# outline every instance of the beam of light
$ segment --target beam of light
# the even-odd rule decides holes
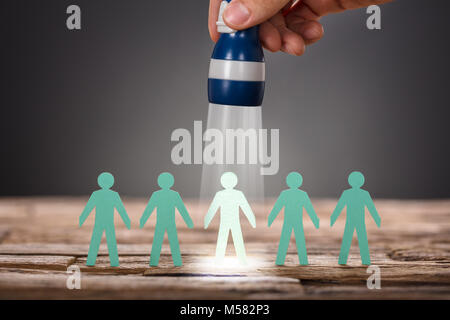
[[[245,195],[249,201],[263,202],[264,198],[264,179],[260,172],[261,165],[258,160],[258,164],[248,164],[248,143],[245,144],[246,150],[240,150],[235,145],[235,158],[238,153],[246,153],[246,164],[229,164],[203,164],[202,173],[200,197],[200,201],[209,203],[212,199],[217,191],[221,190],[220,179],[223,172],[230,171],[235,173],[239,180],[236,189],[241,190]],[[261,107],[246,107],[224,106],[209,104],[207,128],[218,129],[225,135],[226,129],[244,129],[242,130],[254,129],[258,132],[262,127]],[[226,141],[222,146],[224,155],[226,155]]]

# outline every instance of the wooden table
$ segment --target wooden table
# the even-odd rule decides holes
[[[336,203],[336,199],[312,199],[320,220],[320,230],[315,229],[307,216],[304,223],[310,266],[299,266],[293,239],[289,248],[285,266],[279,267],[274,264],[282,223],[281,214],[271,228],[267,228],[267,216],[274,201],[267,201],[266,205],[252,205],[257,217],[257,228],[253,230],[243,216],[241,220],[249,262],[248,266],[240,266],[235,259],[233,246],[229,245],[225,262],[219,266],[214,264],[215,243],[218,229],[218,216],[207,231],[202,228],[206,207],[193,201],[185,201],[196,226],[189,230],[179,216],[178,230],[184,266],[173,267],[166,237],[164,244],[159,267],[151,269],[148,265],[156,216],[151,217],[144,229],[138,229],[138,222],[146,204],[146,199],[125,198],[124,203],[132,221],[132,229],[128,230],[116,215],[116,229],[121,267],[110,268],[104,238],[95,268],[85,266],[86,259],[94,218],[93,213],[82,228],[78,228],[78,218],[88,198],[51,197],[47,198],[0,198],[0,299],[7,299],[193,299],[420,299],[450,299],[450,200],[377,200],[375,203],[382,218],[382,227],[378,230],[368,214],[366,218],[372,261],[381,270],[381,289],[368,289],[366,282],[370,275],[360,261],[356,238],[352,246],[348,266],[339,266],[337,262],[345,219],[345,212],[332,229],[329,225],[329,217]],[[65,286],[68,277],[67,268],[72,265],[80,266],[81,274],[81,290],[70,290]]]

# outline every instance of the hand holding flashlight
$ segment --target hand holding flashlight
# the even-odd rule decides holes
[[[324,31],[319,21],[321,17],[333,13],[385,3],[393,0],[271,0],[270,0],[232,0],[223,13],[224,23],[229,27],[236,30],[247,29],[256,25],[260,25],[259,36],[264,47],[268,50],[273,52],[280,51],[299,56],[305,52],[305,47],[316,42],[322,38]],[[209,30],[212,40],[216,42],[220,35],[217,30],[216,24],[222,0],[210,0],[209,19]]]

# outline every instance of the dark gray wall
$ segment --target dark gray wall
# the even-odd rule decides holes
[[[170,170],[175,174],[177,188],[185,196],[197,196],[199,191],[201,167],[173,166],[170,160],[172,130],[179,127],[192,128],[194,120],[207,120],[206,82],[210,55],[213,47],[207,32],[208,1],[47,0],[43,1],[3,0],[0,6],[2,44],[1,111],[2,160],[0,195],[87,194],[94,188],[97,174],[104,170],[115,173],[117,190],[126,195],[147,195],[153,190],[158,172]],[[275,195],[283,186],[286,173],[298,169],[305,177],[305,187],[312,196],[337,196],[346,185],[346,174],[356,168],[366,174],[366,187],[375,197],[450,197],[448,103],[448,15],[450,4],[447,0],[430,2],[405,0],[382,6],[382,31],[370,31],[365,28],[365,9],[324,17],[325,37],[300,57],[292,57],[282,53],[267,53],[267,87],[263,111],[263,127],[280,129],[280,170],[278,175],[266,177],[266,195]],[[82,7],[82,31],[72,32],[65,28],[66,8],[72,2]]]

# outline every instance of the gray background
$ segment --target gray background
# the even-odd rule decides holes
[[[199,195],[201,166],[172,166],[170,134],[174,128],[192,128],[194,120],[206,120],[208,103],[206,89],[208,66],[213,45],[208,36],[207,23],[208,1],[187,1],[113,0],[42,1],[2,0],[0,7],[2,45],[1,110],[2,161],[0,195],[70,195],[89,194],[96,186],[96,176],[105,169],[116,175],[116,189],[125,195],[144,196],[154,190],[156,177],[162,170],[175,173],[177,188],[184,197]],[[263,127],[280,129],[280,170],[278,175],[265,177],[266,195],[276,195],[284,185],[284,177],[290,170],[299,170],[305,177],[304,187],[311,196],[338,196],[346,185],[346,175],[355,168],[366,174],[366,187],[376,197],[431,198],[450,197],[448,103],[448,16],[450,5],[448,1],[431,2],[404,0],[382,6],[382,31],[368,31],[365,26],[365,9],[324,17],[325,36],[320,42],[310,47],[303,57],[292,57],[282,53],[266,53],[267,72],[266,92],[263,109]],[[74,2],[82,8],[82,30],[74,32],[66,29],[66,7]]]

